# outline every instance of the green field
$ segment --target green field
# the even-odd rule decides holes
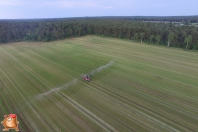
[[[119,39],[94,36],[81,37],[45,43],[39,42],[21,42],[8,44],[0,46],[0,78],[3,83],[0,88],[1,92],[0,97],[0,119],[3,120],[6,114],[14,113],[18,115],[19,125],[20,132],[50,132],[105,131],[134,132],[189,132],[198,131],[198,52],[190,51],[174,48],[137,43],[132,41]],[[93,71],[97,71],[91,76],[93,81],[87,82],[82,80],[82,75]],[[97,73],[98,67],[101,67],[101,71]]]

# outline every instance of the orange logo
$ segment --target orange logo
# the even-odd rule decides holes
[[[11,114],[7,115],[4,115],[4,119],[1,123],[1,125],[2,123],[5,128],[4,127],[3,131],[9,131],[9,129],[15,129],[15,131],[19,131],[18,127],[19,121],[17,121],[17,115],[15,114]]]

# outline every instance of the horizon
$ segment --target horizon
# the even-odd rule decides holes
[[[61,17],[57,18],[59,17],[49,18],[15,18],[11,19],[13,18],[3,19],[0,18],[0,20],[40,20],[55,19],[68,19],[83,18],[101,18],[116,17],[128,17],[135,18],[142,17],[142,18],[146,17],[144,18],[149,17],[153,18],[152,17],[154,18],[157,17],[155,18],[160,17],[164,18],[168,17],[166,18],[171,17],[198,17],[198,15],[185,15],[181,16],[183,15],[179,15],[177,16],[89,16],[75,17],[76,16],[72,17]]]
[[[172,1],[160,0],[162,1],[154,0],[128,0],[122,1],[114,0],[78,0],[74,1],[70,0],[34,0],[30,1],[24,0],[5,0],[7,1],[0,0],[0,19],[39,19],[62,18],[86,17],[97,17],[120,16],[159,16],[163,17],[170,16],[196,16],[198,1],[194,0],[190,0],[180,1],[178,0]]]

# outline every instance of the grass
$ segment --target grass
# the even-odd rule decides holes
[[[18,114],[19,126],[21,131],[40,131],[44,132],[55,131],[119,131],[137,131],[135,132],[146,131],[154,132],[161,131],[198,131],[198,63],[197,52],[178,49],[138,43],[127,40],[94,36],[86,36],[84,37],[74,38],[45,43],[33,42],[19,42],[0,46],[0,78],[4,84],[4,88],[1,92],[0,105],[1,103],[0,115],[3,121],[3,115],[13,113]],[[114,61],[113,65],[92,76],[92,81],[89,83],[82,80],[81,75],[88,73],[93,70],[110,62],[112,60]],[[51,92],[47,94],[42,94],[59,87],[63,88],[58,91]]]

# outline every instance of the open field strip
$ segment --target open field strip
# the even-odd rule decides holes
[[[99,37],[94,36],[81,37],[46,43],[29,43],[23,42],[16,44],[0,45],[0,78],[4,83],[5,87],[1,96],[1,115],[12,113],[19,115],[20,127],[21,131],[69,131],[132,131],[136,132],[143,131],[157,132],[158,131],[198,131],[198,115],[198,63],[197,52],[185,51],[181,49],[163,47],[137,43],[126,40]],[[81,80],[81,75],[88,73],[92,74],[94,72],[92,76],[92,82],[88,83]],[[113,63],[107,68],[103,67],[112,61]],[[97,67],[101,67],[101,71],[97,72]]]

